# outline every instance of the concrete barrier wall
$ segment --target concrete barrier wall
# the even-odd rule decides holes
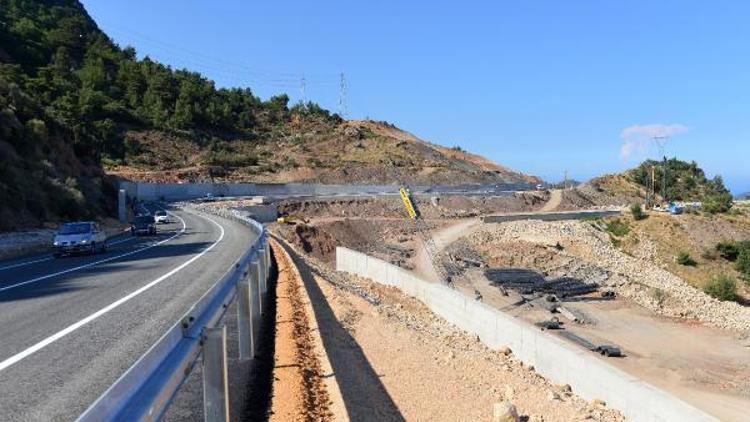
[[[241,207],[240,210],[246,212],[250,218],[254,220],[262,223],[266,223],[273,222],[277,219],[278,215],[278,210],[276,204],[270,204],[266,205],[256,205]]]
[[[336,247],[336,269],[371,279],[376,282],[398,288],[421,301],[435,313],[464,331],[477,335],[484,344],[494,349],[506,346],[512,350],[516,357],[525,363],[534,366],[535,370],[555,383],[569,384],[577,395],[590,400],[597,398],[603,400],[610,406],[621,411],[631,421],[713,421],[717,419],[671,395],[605,362],[592,352],[581,349],[526,322],[508,315],[481,302],[476,301],[447,286],[422,280],[410,272],[376,258],[346,248]]]
[[[557,212],[535,213],[518,213],[497,215],[493,215],[482,217],[483,223],[497,223],[522,220],[534,220],[551,221],[570,220],[588,218],[600,218],[622,214],[620,210],[603,210],[601,211],[573,211]]]
[[[292,196],[313,196],[370,195],[397,194],[400,186],[396,184],[388,185],[332,185],[293,183],[287,184],[229,183],[152,183],[121,181],[120,188],[126,191],[128,197],[149,201],[160,200],[175,201],[195,199],[204,197],[209,194],[216,197],[275,196],[281,197]],[[484,193],[489,194],[532,189],[531,185],[524,183],[505,183],[489,185],[419,186],[410,187],[411,192],[415,194]]]

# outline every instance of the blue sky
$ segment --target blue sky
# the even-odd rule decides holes
[[[250,86],[261,98],[285,91],[296,102],[300,97],[300,78],[305,77],[305,97],[337,112],[340,71],[346,76],[348,117],[387,120],[427,140],[450,146],[459,145],[510,167],[551,180],[560,180],[565,170],[578,180],[631,167],[642,159],[659,155],[648,140],[653,134],[671,133],[667,155],[698,162],[710,175],[721,174],[734,193],[750,190],[750,1],[590,1],[560,0],[463,2],[421,1],[286,1],[282,2],[169,0],[82,1],[91,15],[115,41],[170,65],[200,71],[222,86]]]

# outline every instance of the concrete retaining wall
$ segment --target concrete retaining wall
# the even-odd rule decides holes
[[[265,223],[273,222],[277,219],[278,215],[278,210],[276,204],[270,204],[266,205],[255,205],[238,208],[248,213],[249,217],[258,222]]]
[[[225,183],[149,183],[122,181],[119,188],[126,191],[128,197],[140,200],[153,201],[158,200],[175,201],[195,199],[204,197],[208,194],[218,197],[274,196],[278,197],[297,196],[314,196],[369,195],[398,194],[399,185],[332,185],[295,183],[285,184]],[[464,192],[489,194],[532,189],[530,184],[522,183],[503,183],[505,184],[481,185],[427,186],[414,186],[409,189],[416,194],[460,193]]]
[[[376,258],[346,248],[336,247],[336,269],[369,278],[379,283],[399,288],[405,293],[419,299],[435,313],[461,329],[476,335],[490,348],[509,347],[520,361],[535,367],[536,371],[557,384],[569,384],[577,395],[590,400],[597,398],[603,400],[610,406],[621,411],[631,421],[716,421],[710,415],[651,385],[616,368],[589,351],[583,350],[541,330],[533,325],[512,317],[443,285],[422,280],[410,272]]]
[[[571,211],[557,212],[535,213],[518,213],[497,215],[493,215],[482,217],[483,223],[497,223],[521,220],[534,220],[551,221],[570,220],[588,218],[600,218],[622,214],[620,210],[597,210],[595,211]]]

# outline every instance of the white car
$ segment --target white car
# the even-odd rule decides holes
[[[159,224],[165,224],[170,222],[169,217],[166,211],[161,210],[154,212],[154,218],[156,223]]]
[[[53,255],[57,258],[64,254],[81,253],[87,253],[92,254],[106,251],[106,234],[99,227],[97,223],[89,221],[83,222],[67,223],[61,226],[58,231],[53,240]]]

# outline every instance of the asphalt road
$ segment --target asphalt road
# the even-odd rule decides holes
[[[158,236],[133,238],[126,236],[111,239],[108,252],[91,256],[75,256],[56,259],[47,254],[0,262],[0,421],[66,421],[75,419],[126,370],[226,272],[255,239],[255,234],[247,227],[237,222],[174,210],[171,224],[159,226]]]

